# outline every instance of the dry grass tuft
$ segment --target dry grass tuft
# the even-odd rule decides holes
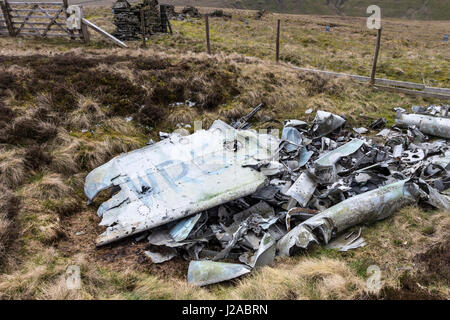
[[[57,133],[57,128],[55,124],[48,122],[40,120],[35,114],[31,115],[26,115],[16,118],[11,126],[10,130],[10,134],[12,137],[12,141],[20,143],[26,142],[28,141],[42,143],[47,141],[53,138]]]
[[[27,148],[24,156],[25,164],[27,168],[32,170],[36,170],[44,166],[47,166],[52,160],[51,155],[45,150],[45,146],[43,145],[33,145],[35,146],[30,146]]]
[[[58,133],[55,138],[53,142],[51,147],[52,151],[50,153],[52,160],[50,164],[50,169],[58,173],[65,174],[73,174],[79,170],[79,164],[77,160],[77,155],[79,152],[81,145],[79,140],[69,135],[67,131],[63,128],[59,128]]]
[[[98,124],[105,118],[105,114],[101,108],[95,100],[89,97],[80,96],[78,99],[78,108],[73,111],[68,115],[67,120],[67,127],[80,130],[81,129],[90,129],[97,124]]]
[[[137,281],[134,288],[130,294],[130,298],[142,300],[169,299],[181,300],[192,299],[199,299],[203,300],[212,299],[213,295],[206,290],[189,284],[181,280],[173,280],[169,282],[165,281],[153,276],[149,276]],[[112,298],[125,298],[122,296],[115,296]]]
[[[49,248],[45,249],[39,248],[41,250],[35,259],[27,261],[22,270],[9,274],[0,275],[0,299],[30,299],[35,298],[40,289],[39,289],[41,285],[45,280],[53,278],[57,270],[49,266],[54,263],[58,255],[55,248]]]
[[[16,149],[7,150],[3,148],[0,152],[0,183],[6,186],[11,188],[15,188],[22,184],[25,180],[26,176],[25,160],[23,155],[21,151]]]
[[[7,127],[16,114],[11,108],[7,106],[0,100],[0,130],[3,131],[5,127]]]
[[[179,107],[174,107],[173,111],[172,109],[167,119],[167,120],[171,125],[175,127],[176,125],[180,123],[185,124],[191,124],[198,116],[197,112],[191,108],[187,107],[177,106]]]
[[[307,93],[310,96],[312,96],[323,93],[327,93],[327,94],[339,96],[344,89],[342,82],[343,79],[339,79],[327,77],[318,74],[310,73],[300,73],[299,76],[300,84],[306,87]]]
[[[78,157],[80,163],[82,168],[89,171],[101,165],[110,160],[115,156],[130,151],[139,147],[141,143],[136,139],[123,136],[125,137],[113,138],[107,137],[103,140],[97,141],[82,141],[82,149]]]
[[[57,199],[66,196],[71,193],[71,189],[66,183],[64,179],[61,175],[55,173],[51,173],[53,174],[45,175],[39,183],[40,192],[38,193],[38,197],[42,199]]]
[[[17,228],[14,224],[16,216],[19,210],[19,200],[11,191],[4,187],[5,186],[0,185],[0,267],[3,267],[4,263],[6,262],[8,253],[8,249],[12,242],[17,236]]]
[[[121,135],[128,136],[137,136],[139,135],[139,131],[133,123],[125,121],[125,119],[121,117],[112,117],[105,119],[102,123],[102,127],[105,132],[114,132]]]
[[[60,174],[54,173],[50,173],[48,174],[44,174],[42,178],[24,187],[24,193],[29,197],[42,200],[42,201],[59,199],[66,196],[72,192],[71,188],[66,184],[66,180]]]
[[[240,281],[231,294],[231,298],[236,299],[332,299],[353,299],[362,293],[364,289],[364,282],[343,262],[328,258],[316,259],[303,257],[296,263],[280,264],[275,267],[265,267],[257,272],[252,276]]]

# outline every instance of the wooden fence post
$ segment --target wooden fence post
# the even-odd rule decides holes
[[[206,35],[207,49],[208,54],[211,54],[210,37],[209,21],[209,17],[207,13],[205,16],[206,31]]]
[[[10,7],[7,1],[8,0],[0,0],[0,5],[5,21],[9,34],[11,37],[15,37],[16,35],[12,21],[10,13]]]
[[[280,32],[281,22],[279,18],[277,21],[277,27],[276,44],[276,62],[279,63],[279,59],[280,43]]]
[[[166,5],[162,5],[164,4],[160,5],[160,12],[161,28],[161,32],[163,33],[167,33],[168,26],[167,21],[168,19],[166,11]]]
[[[145,18],[145,14],[144,9],[141,8],[140,11],[141,29],[142,36],[143,48],[146,48],[146,29]]]
[[[381,26],[379,30],[378,28],[377,36],[377,40],[376,45],[373,62],[372,67],[370,84],[373,85],[375,84],[375,79],[377,62],[380,48],[381,38],[381,33],[382,31]]]
[[[170,21],[170,20],[167,16],[167,25],[169,29],[170,34],[172,35],[173,33]]]
[[[87,43],[90,41],[90,37],[88,29],[86,25],[82,23],[81,22],[81,27],[80,34],[82,37],[84,42]],[[81,19],[83,22],[84,16],[85,18],[84,13],[82,6],[80,6],[81,12]]]

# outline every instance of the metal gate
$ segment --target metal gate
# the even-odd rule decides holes
[[[82,32],[76,33],[72,30],[69,30],[66,25],[66,21],[68,17],[67,10],[67,0],[60,2],[11,2],[7,0],[0,0],[0,7],[3,14],[0,18],[0,35],[8,35],[13,37],[22,36],[53,37],[61,37],[80,38],[84,39]]]

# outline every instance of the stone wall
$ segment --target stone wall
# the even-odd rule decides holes
[[[141,9],[144,9],[145,21],[145,27],[146,35],[150,35],[159,32],[167,32],[166,24],[162,24],[160,8],[158,0],[143,0],[135,4],[131,4],[125,0],[119,0],[113,5],[114,22],[116,29],[113,34],[116,37],[121,40],[136,40],[142,38],[141,25]]]

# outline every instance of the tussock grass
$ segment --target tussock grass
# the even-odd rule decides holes
[[[239,282],[230,295],[233,299],[260,299],[264,300],[269,299],[297,299],[301,300],[308,299],[352,299],[360,295],[364,290],[364,283],[344,262],[328,258],[322,258],[318,259],[303,257],[294,262],[291,262],[278,264],[274,267],[265,267],[255,273],[255,275]]]
[[[132,123],[126,122],[125,118],[117,117],[112,117],[105,119],[103,122],[103,129],[106,133],[110,132],[114,132],[120,135],[131,137],[135,137],[141,135],[138,128]]]
[[[86,141],[81,141],[81,151],[78,157],[78,161],[83,169],[91,170],[106,162],[111,159],[115,155],[133,150],[140,146],[140,141],[134,138],[123,137],[119,137],[115,138],[106,137],[102,140]]]
[[[385,276],[383,280],[386,286],[390,286],[398,288],[401,284],[402,275],[409,269],[414,270],[415,263],[414,257],[425,250],[431,245],[443,241],[447,236],[450,229],[450,217],[449,212],[439,212],[433,211],[427,212],[415,206],[410,206],[401,210],[391,218],[385,221],[379,222],[369,227],[364,229],[364,237],[370,245],[361,250],[354,251],[352,255],[356,261],[367,261],[379,265]],[[423,232],[424,228],[434,228],[434,233],[428,234]],[[448,290],[439,291],[444,294],[448,294]]]
[[[2,185],[0,183],[0,271],[6,263],[9,257],[7,250],[17,236],[16,229],[18,229],[14,225],[16,216],[19,209],[19,200],[12,192]]]
[[[89,129],[100,123],[105,117],[105,113],[99,105],[95,100],[89,97],[80,96],[77,100],[78,100],[78,107],[68,115],[67,122],[67,127],[72,128],[78,130],[85,129]]]
[[[54,173],[44,174],[43,177],[32,183],[24,187],[24,192],[30,197],[43,200],[58,199],[68,195],[72,192],[71,188],[67,184],[64,178],[60,174]]]
[[[9,150],[5,149],[0,149],[0,183],[7,186],[11,188],[17,187],[23,183],[26,177],[25,170],[25,161],[24,156],[22,150],[14,149]]]
[[[113,296],[113,298],[122,298],[143,300],[166,299],[178,299],[176,300],[184,299],[204,299],[206,300],[214,298],[207,290],[188,284],[184,281],[178,280],[170,281],[170,282],[149,276],[136,282],[135,287],[130,294],[123,296],[124,295]],[[175,286],[178,290],[173,290]]]
[[[52,161],[50,165],[51,170],[58,173],[67,174],[71,174],[77,172],[79,169],[80,165],[77,160],[76,155],[79,151],[81,145],[79,140],[74,139],[70,139],[68,134],[64,130],[60,130],[55,140],[54,146],[51,152]],[[57,143],[60,142],[60,144]]]

